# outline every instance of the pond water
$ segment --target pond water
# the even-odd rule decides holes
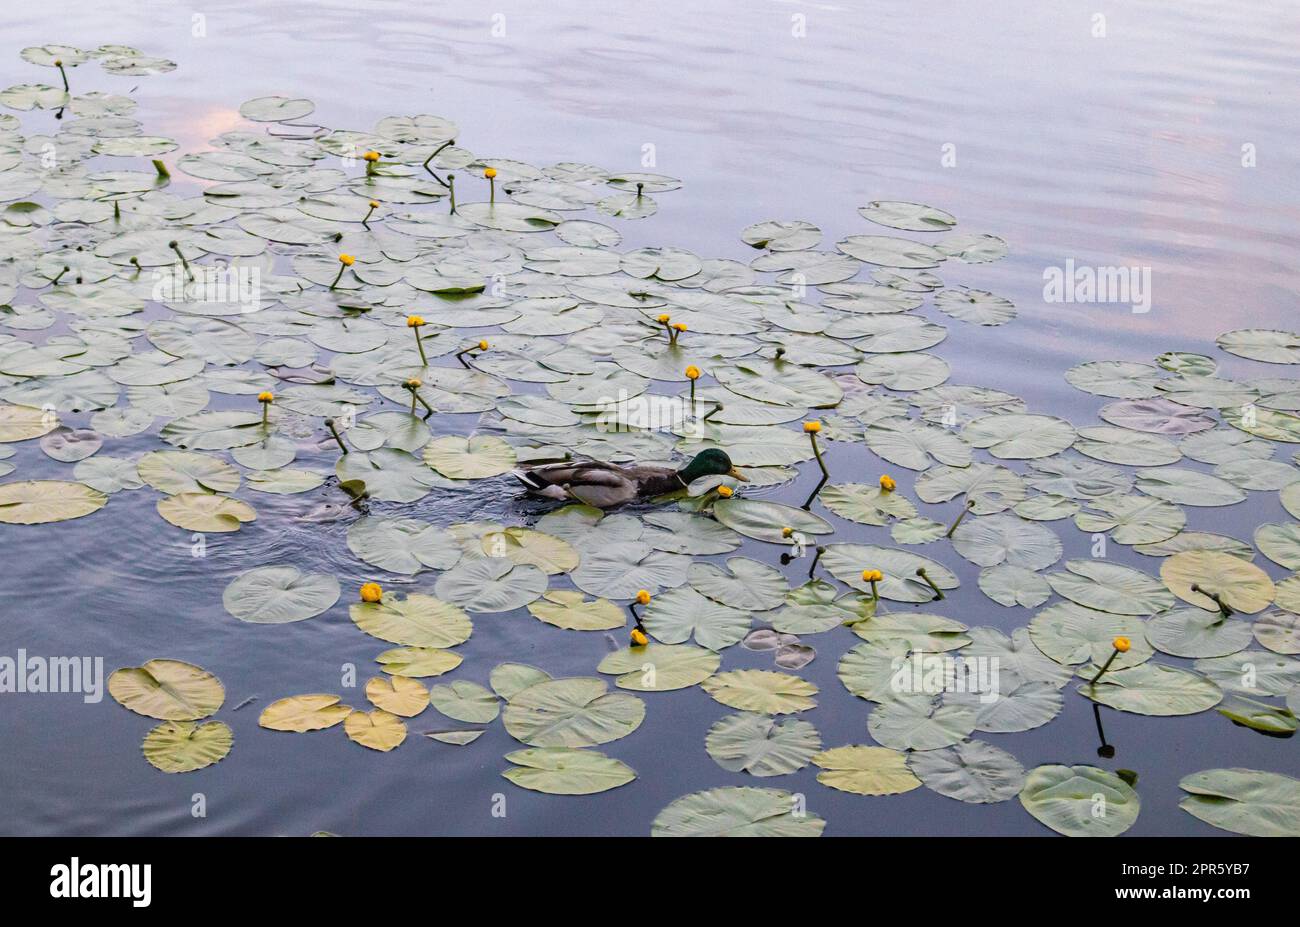
[[[17,55],[26,45],[122,43],[178,63],[174,72],[144,77],[107,75],[92,63],[69,71],[74,89],[131,94],[145,132],[178,141],[169,163],[227,131],[262,128],[240,118],[241,101],[273,94],[315,101],[309,123],[368,131],[383,116],[434,113],[459,125],[458,142],[478,155],[542,165],[570,161],[679,177],[683,189],[657,195],[658,214],[631,222],[585,212],[622,233],[621,251],[663,245],[747,263],[758,255],[738,234],[756,221],[802,219],[820,226],[824,251],[848,235],[914,235],[867,223],[856,210],[873,199],[928,203],[958,217],[958,231],[996,234],[1009,252],[994,263],[947,261],[935,271],[949,287],[970,286],[1011,299],[1019,315],[1003,326],[970,325],[937,312],[930,296],[916,313],[949,329],[932,352],[952,366],[950,382],[1001,389],[1080,428],[1095,424],[1105,398],[1072,388],[1063,373],[1085,360],[1149,362],[1167,350],[1213,356],[1223,378],[1291,377],[1293,369],[1224,353],[1214,339],[1230,329],[1296,329],[1294,261],[1300,238],[1296,8],[1282,3],[1127,2],[1098,23],[1090,6],[1072,2],[813,3],[727,0],[707,5],[495,2],[204,3],[200,12],[132,0],[52,1],[6,9],[0,85],[59,80],[57,71],[33,67]],[[386,755],[363,749],[338,731],[283,735],[258,728],[258,713],[277,697],[335,691],[358,707],[382,645],[353,626],[346,606],[367,579],[404,587],[351,554],[345,533],[357,516],[333,483],[299,496],[238,492],[259,514],[237,533],[208,535],[206,557],[192,557],[190,533],[160,520],[153,488],[118,492],[93,516],[56,524],[0,527],[0,654],[102,655],[107,672],[161,656],[198,664],[222,679],[235,746],[225,761],[186,775],[163,775],[142,760],[139,742],[155,721],[75,695],[4,694],[0,715],[0,831],[9,834],[647,834],[656,815],[677,798],[706,788],[752,785],[801,793],[832,835],[1049,834],[1018,802],[964,804],[923,788],[887,797],[861,797],[819,785],[816,765],[769,779],[724,770],[705,752],[705,734],[728,710],[698,687],[645,695],[646,719],[632,735],[597,748],[637,770],[635,783],[590,797],[553,796],[516,788],[500,776],[518,744],[497,720],[470,746],[448,746],[418,733],[462,726],[427,710],[401,747]],[[1214,710],[1173,718],[1100,710],[1113,757],[1100,759],[1093,705],[1069,684],[1058,717],[1030,732],[974,735],[1012,753],[1027,770],[1049,762],[1136,770],[1142,811],[1128,834],[1225,834],[1179,809],[1182,777],[1229,766],[1296,774],[1295,744],[1232,724]],[[607,633],[557,630],[520,611],[477,616],[459,668],[436,683],[466,678],[486,685],[492,667],[507,660],[535,665],[555,676],[590,676],[612,646]],[[237,622],[221,606],[226,585],[253,567],[285,563],[339,578],[341,602],[313,620],[272,626]],[[839,657],[860,642],[846,627],[804,637],[818,657],[796,673],[818,686],[817,708],[796,716],[817,726],[823,747],[868,743],[870,704],[849,694],[835,675]],[[533,523],[545,507],[519,499],[505,476],[467,491],[436,490],[415,504],[372,502],[369,512],[451,522]],[[1150,306],[1044,300],[1044,269],[1073,266],[1149,269]],[[979,569],[942,540],[905,549],[942,562],[962,583],[935,611],[971,627],[1023,628],[1038,610],[995,605],[978,588]],[[1250,540],[1257,525],[1292,522],[1275,491],[1252,491],[1245,503],[1184,509],[1189,529]],[[831,481],[871,483],[888,471],[911,500],[918,472],[883,462],[859,442],[827,442]],[[29,440],[17,444],[6,481],[73,478]],[[818,507],[837,529],[830,541],[896,546],[887,530],[838,519]],[[331,473],[336,453],[322,431],[300,444],[296,466]],[[129,458],[161,447],[158,418],[148,433],[106,440],[103,454]],[[1088,557],[1094,539],[1065,520],[1044,523],[1063,540],[1063,560]],[[752,494],[798,505],[818,480],[810,460],[793,484]],[[772,669],[772,656],[731,646],[721,669]],[[1111,542],[1106,557],[1157,576],[1160,561]],[[477,414],[437,416],[435,434],[473,432]],[[24,135],[57,131],[51,112],[21,112]],[[737,553],[775,563],[779,547],[748,541]],[[921,506],[921,514],[947,523],[960,508],[955,502]],[[196,194],[207,184],[173,170],[173,192]],[[249,408],[254,397],[213,394],[213,408]],[[9,332],[35,343],[66,331],[62,319],[50,330]],[[481,182],[460,171],[465,201],[482,199]],[[358,689],[339,690],[340,666],[357,666]],[[325,521],[298,517],[324,502],[338,507]],[[1290,573],[1259,555],[1254,562],[1279,582]],[[1277,442],[1273,460],[1289,462],[1297,445]],[[782,568],[795,585],[807,571],[804,560]],[[426,570],[414,584],[431,593],[436,572]],[[65,414],[64,423],[87,428],[88,414]],[[206,816],[191,814],[196,793],[205,796]],[[171,314],[151,304],[146,321]]]

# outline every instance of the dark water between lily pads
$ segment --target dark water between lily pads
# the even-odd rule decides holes
[[[864,222],[856,208],[878,198],[932,204],[957,216],[960,230],[1003,237],[1010,254],[990,264],[944,263],[944,283],[984,288],[1014,301],[1020,315],[1004,327],[966,325],[925,306],[916,313],[948,326],[948,338],[931,350],[952,365],[951,383],[988,386],[1024,397],[1029,409],[1091,426],[1106,399],[1073,389],[1062,374],[1088,360],[1148,361],[1170,350],[1213,355],[1224,378],[1287,377],[1295,368],[1256,363],[1219,351],[1214,338],[1232,328],[1296,328],[1295,258],[1300,244],[1297,48],[1300,12],[1284,3],[1128,3],[1109,12],[1101,36],[1091,6],[1072,2],[750,3],[624,5],[442,2],[203,3],[201,24],[189,9],[123,0],[88,4],[56,1],[6,8],[0,85],[58,78],[19,59],[25,45],[123,43],[178,62],[175,72],[140,79],[75,69],[73,87],[133,94],[145,132],[175,138],[184,153],[244,124],[238,103],[272,93],[315,100],[314,123],[363,130],[389,114],[437,113],[457,123],[470,150],[544,165],[563,160],[668,174],[684,181],[649,219],[618,222],[623,250],[659,244],[748,263],[757,255],[737,234],[761,219],[807,219],[823,229],[823,249],[850,234],[900,234]],[[222,678],[235,748],[222,763],[187,775],[162,775],[141,759],[139,742],[152,723],[105,700],[86,706],[79,695],[3,695],[0,704],[0,831],[11,834],[647,834],[657,812],[686,793],[733,784],[802,791],[831,834],[1049,834],[1014,801],[966,805],[925,789],[868,799],[819,786],[814,766],[766,780],[722,770],[703,748],[710,725],[730,712],[698,688],[646,696],[647,717],[635,734],[599,748],[638,770],[634,784],[588,798],[522,791],[501,778],[505,754],[520,747],[497,722],[468,747],[426,740],[419,731],[461,726],[426,715],[411,722],[408,742],[387,755],[366,751],[337,732],[279,735],[258,728],[259,710],[286,694],[337,690],[340,664],[354,663],[363,686],[378,648],[349,621],[346,604],[374,572],[347,550],[349,519],[304,522],[294,516],[341,495],[329,487],[299,496],[254,495],[259,519],[233,535],[209,535],[206,558],[191,557],[189,534],[159,520],[152,489],[116,493],[93,517],[37,527],[0,526],[0,654],[103,655],[106,671],[163,656],[199,664]],[[1222,835],[1179,809],[1179,779],[1198,770],[1232,766],[1296,774],[1296,741],[1264,737],[1211,712],[1163,719],[1101,710],[1114,758],[1100,759],[1092,705],[1069,686],[1058,718],[1028,733],[975,735],[1009,751],[1028,769],[1049,762],[1138,771],[1142,810],[1129,834]],[[590,676],[611,645],[603,632],[559,631],[520,612],[478,616],[456,677],[483,683],[501,661],[532,663],[557,676]],[[222,591],[237,574],[274,562],[337,575],[345,598],[320,618],[276,627],[242,624],[222,609]],[[836,680],[837,659],[860,640],[841,628],[804,638],[819,655],[798,674],[819,686],[818,707],[805,713],[827,747],[866,743],[869,706]],[[1076,265],[1150,268],[1151,310],[1136,314],[1126,305],[1045,302],[1043,269]],[[540,509],[497,479],[469,493],[437,490],[416,504],[373,503],[371,513],[399,513],[441,524],[469,520],[530,521]],[[996,606],[977,587],[978,569],[942,542],[909,549],[941,561],[962,580],[938,612],[971,626],[1024,627],[1036,610]],[[1258,525],[1290,520],[1271,490],[1228,508],[1185,507],[1188,527],[1249,540]],[[915,472],[883,463],[860,444],[831,443],[828,460],[834,482],[871,482],[887,470],[911,499]],[[16,445],[11,479],[70,478],[31,441]],[[892,545],[888,531],[835,519],[835,540]],[[106,443],[105,453],[128,458],[160,446],[155,432]],[[758,495],[798,504],[816,482],[809,462],[796,482]],[[772,668],[770,654],[727,648],[722,669]],[[1089,556],[1091,537],[1060,520],[1065,559]],[[329,472],[336,455],[312,442],[294,465]],[[1160,562],[1111,543],[1109,558],[1155,574]],[[470,433],[478,416],[440,416],[435,431]],[[56,131],[52,115],[22,112],[25,134]],[[738,553],[773,562],[773,547],[749,542]],[[921,511],[944,522],[958,510],[954,502]],[[1259,555],[1255,562],[1277,580],[1289,573]],[[206,796],[206,818],[190,814],[195,793]],[[507,815],[492,816],[495,794],[507,794]],[[195,193],[201,186],[176,172],[176,188]],[[1274,460],[1289,461],[1296,445],[1278,444]]]

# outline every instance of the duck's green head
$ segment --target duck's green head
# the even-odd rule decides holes
[[[688,483],[705,476],[714,475],[725,475],[744,482],[749,480],[733,464],[727,453],[714,447],[700,452],[684,467],[678,473],[683,482]]]

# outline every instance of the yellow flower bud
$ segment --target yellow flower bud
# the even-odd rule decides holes
[[[648,638],[640,629],[634,628],[631,632],[631,641],[633,646],[639,647],[643,647],[647,645],[649,641]]]
[[[371,150],[364,153],[363,158],[365,161],[373,163],[379,161],[381,156],[379,152]]]
[[[370,200],[369,205],[370,209],[377,209],[380,207],[380,203],[375,200]]]
[[[696,380],[701,376],[701,372],[698,367],[691,365],[685,369],[685,376],[691,380]]]
[[[649,591],[641,588],[636,595],[636,602],[641,605],[648,605],[651,601],[652,597]]]
[[[803,423],[803,429],[805,433],[814,434],[819,433],[821,429],[821,421],[808,421]]]
[[[1115,638],[1112,642],[1114,649],[1121,653],[1125,653],[1129,651],[1131,646],[1131,641],[1126,637],[1120,636]]]
[[[362,602],[367,603],[378,603],[381,601],[383,592],[382,587],[377,583],[370,582],[363,584],[360,588],[360,597]]]
[[[675,330],[679,332],[684,332],[689,329],[686,324],[682,323],[673,323],[671,327]]]
[[[259,402],[266,403],[271,403],[274,399],[274,394],[268,391],[263,391],[258,394],[257,398]]]
[[[667,314],[661,314],[657,317],[657,321],[661,323],[668,323],[671,317]]]
[[[735,492],[728,486],[722,485],[717,488],[718,495],[723,498],[729,498],[733,496]]]
[[[416,328],[426,325],[425,321],[422,316],[414,315],[407,316],[406,323],[407,327],[412,328]]]
[[[893,478],[886,473],[879,478],[879,484],[882,490],[889,492],[893,491],[896,487],[896,484]]]
[[[417,378],[406,379],[405,386],[410,389],[419,389],[422,385],[422,381]]]
[[[792,527],[787,526],[783,527],[781,533],[783,538],[788,538],[792,536],[794,532]]]
[[[338,258],[339,262],[345,266],[348,267],[352,266],[355,262],[355,258],[348,254],[340,254]]]
[[[487,179],[494,179],[497,175],[497,169],[489,167],[484,170],[484,177]]]
[[[878,582],[883,580],[883,573],[878,570],[872,569],[870,570],[864,570],[862,574],[863,581],[868,582]]]
[[[480,351],[487,351],[490,347],[490,343],[486,340],[480,340],[478,343],[478,347]]]

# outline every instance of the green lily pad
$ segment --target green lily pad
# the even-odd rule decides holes
[[[662,810],[653,821],[651,835],[655,837],[701,836],[820,837],[826,823],[823,819],[803,810],[802,801],[790,792],[771,789],[726,787],[693,793],[678,799]]]
[[[946,748],[908,754],[907,765],[924,785],[942,795],[964,802],[981,804],[1002,802],[1016,797],[1024,787],[1025,773],[1023,766],[1012,755],[1001,749],[977,740],[967,740]]]
[[[637,778],[636,773],[624,763],[594,751],[560,747],[545,747],[515,751],[506,755],[504,759],[516,765],[501,774],[522,788],[554,795],[589,795],[607,791],[629,783]]]
[[[722,718],[711,727],[706,738],[706,750],[719,766],[730,772],[745,772],[762,777],[788,774],[804,767],[821,748],[821,739],[815,727],[808,722],[796,719],[779,720],[760,714],[743,712]]]
[[[508,702],[503,713],[503,723],[510,736],[531,746],[580,748],[602,744],[626,736],[640,726],[645,714],[645,706],[641,699],[621,693],[609,693],[605,682],[595,678],[568,678],[539,682],[514,695]]]
[[[1206,770],[1184,777],[1178,786],[1189,793],[1179,804],[1184,811],[1220,829],[1250,836],[1265,837],[1300,837],[1300,780],[1276,773],[1240,768]]]
[[[1051,764],[1037,767],[1029,771],[1020,798],[1021,804],[1031,816],[1058,833],[1073,837],[1114,837],[1128,830],[1137,819],[1141,803],[1135,790],[1115,773],[1086,765],[1068,766]]]

